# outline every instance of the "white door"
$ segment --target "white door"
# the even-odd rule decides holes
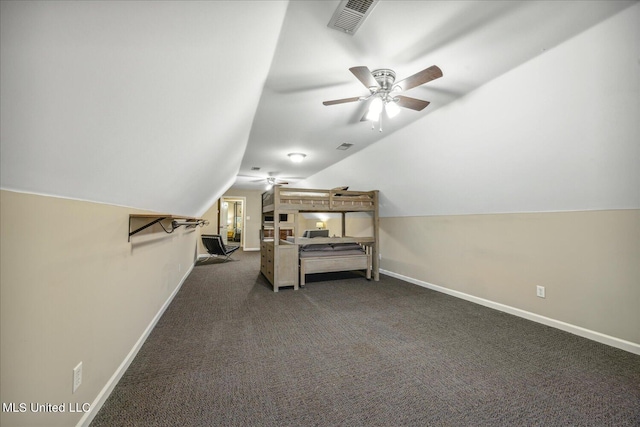
[[[220,234],[224,243],[227,244],[228,242],[229,221],[228,216],[228,204],[223,197],[220,201],[220,215],[219,224]]]

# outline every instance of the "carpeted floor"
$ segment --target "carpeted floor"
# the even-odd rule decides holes
[[[304,290],[283,289],[275,294],[259,272],[259,253],[237,251],[230,262],[197,265],[90,426],[542,426],[640,426],[640,356],[382,275],[378,283],[353,273],[312,276]]]

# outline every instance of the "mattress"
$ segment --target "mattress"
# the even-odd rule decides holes
[[[300,258],[311,258],[326,257],[330,257],[356,255],[363,255],[367,254],[362,249],[358,250],[355,249],[351,250],[329,251],[300,251]]]
[[[300,246],[300,258],[315,257],[337,256],[356,255],[361,255],[366,254],[365,250],[357,243],[333,243],[329,244],[309,244]]]

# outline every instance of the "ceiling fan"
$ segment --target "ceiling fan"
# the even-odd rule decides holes
[[[286,181],[282,181],[274,177],[269,177],[267,178],[266,179],[267,185],[272,186],[287,185],[290,183]]]
[[[430,104],[426,101],[401,95],[397,93],[408,90],[443,76],[442,70],[434,65],[396,83],[395,81],[396,75],[394,71],[389,69],[378,69],[371,71],[365,66],[357,66],[349,69],[354,75],[371,93],[367,96],[346,98],[322,102],[325,106],[360,101],[367,101],[371,99],[369,109],[363,120],[381,121],[383,111],[391,118],[398,114],[400,107],[420,111]]]
[[[271,175],[263,177],[247,175],[238,175],[238,177],[243,178],[257,178],[249,181],[254,183],[264,182],[268,187],[284,185],[288,185],[290,183],[285,179],[281,179]]]

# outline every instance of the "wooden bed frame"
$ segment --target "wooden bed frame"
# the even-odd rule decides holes
[[[368,211],[377,210],[377,191],[349,191],[338,189],[327,190],[309,189],[292,189],[275,186],[272,190],[263,193],[262,197],[263,201],[263,212],[279,210],[291,210],[321,212],[330,212],[334,211],[343,212]]]
[[[268,240],[264,238],[261,245],[262,257],[261,271],[273,286],[276,293],[281,286],[304,286],[306,274],[359,270],[365,270],[366,279],[379,280],[379,266],[378,191],[347,191],[343,187],[329,190],[288,188],[276,186],[262,194],[263,229],[261,235],[280,236],[282,229],[293,229],[293,235],[285,240],[276,238]],[[300,213],[307,212],[342,212],[342,237],[318,237],[310,239],[298,237],[301,231]],[[335,255],[311,256],[300,257],[298,250],[302,244],[319,244],[358,243],[366,250],[361,254],[341,254],[337,250]],[[373,237],[355,237],[345,236],[345,214],[349,212],[371,212],[373,221]],[[293,214],[295,222],[279,223],[280,214]],[[269,223],[269,233],[266,232],[266,224],[264,217],[276,219]],[[294,264],[290,258],[294,252],[298,259]],[[295,271],[290,267],[295,264]]]
[[[344,255],[316,257],[300,257],[300,279],[299,286],[304,288],[306,274],[333,272],[360,270],[365,270],[365,276],[369,281],[371,278],[371,269],[372,265],[370,252],[362,255]]]

